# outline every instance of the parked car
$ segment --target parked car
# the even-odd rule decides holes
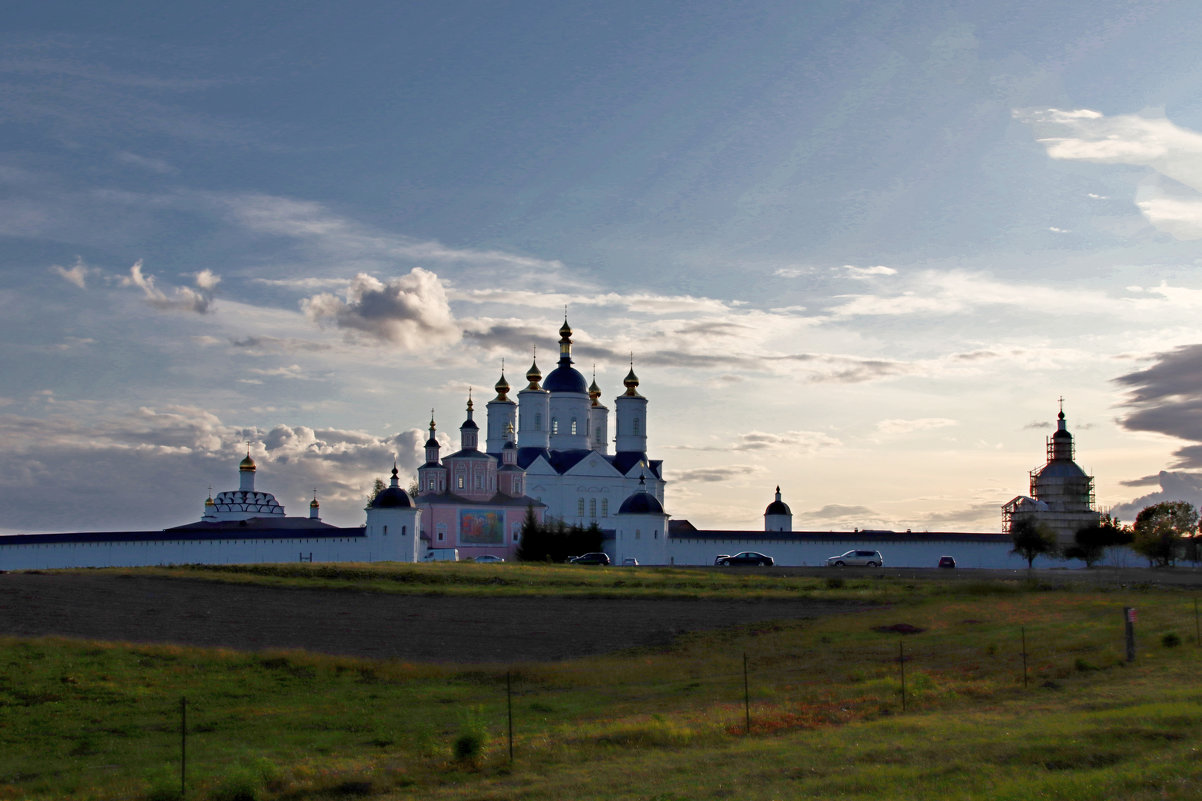
[[[722,561],[730,558],[730,554],[720,554],[715,557],[714,561],[714,565],[721,565]]]
[[[774,566],[774,558],[757,552],[741,552],[734,555],[719,557],[717,564],[721,566]]]
[[[841,555],[829,557],[826,561],[826,565],[838,567],[850,566],[883,567],[884,560],[879,551],[865,550],[851,550]]]
[[[474,561],[478,563],[501,563],[506,562],[504,558],[496,555],[488,554],[485,554],[474,557]]]
[[[956,564],[955,559],[951,556],[945,556],[940,557],[938,561],[938,568],[955,568]]]
[[[607,554],[600,552],[593,552],[569,558],[569,562],[573,564],[594,565],[611,565],[611,560]]]

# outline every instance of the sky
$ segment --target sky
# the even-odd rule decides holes
[[[444,445],[456,444],[469,393],[481,411],[502,371],[516,390],[532,360],[549,373],[566,308],[578,370],[598,382],[611,409],[632,361],[648,403],[649,456],[664,461],[667,512],[703,528],[757,529],[778,484],[800,530],[1001,531],[1001,504],[1027,491],[1062,402],[1080,463],[1096,480],[1097,504],[1127,521],[1156,500],[1202,501],[1202,80],[1196,38],[1202,5],[1190,2],[576,2],[46,2],[8,6],[0,47],[0,533],[160,528],[198,520],[207,493],[237,488],[237,465],[248,449],[258,463],[257,485],[301,516],[315,490],[327,523],[361,525],[365,495],[396,463],[412,477],[432,410]]]

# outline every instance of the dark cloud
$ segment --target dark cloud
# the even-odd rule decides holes
[[[729,481],[746,475],[748,471],[747,466],[729,466],[702,468],[674,471],[671,477],[674,482],[683,483],[693,483],[697,482],[712,483]]]
[[[292,338],[282,338],[267,336],[250,336],[231,340],[230,343],[233,347],[250,351],[258,354],[303,351],[314,352],[330,350],[331,346],[327,344]]]
[[[411,352],[430,347],[454,343],[462,337],[459,326],[453,318],[444,289],[437,275],[421,268],[415,268],[406,275],[384,282],[364,273],[355,276],[347,290],[345,300],[329,293],[321,293],[302,301],[302,308],[309,317],[319,323],[331,322],[337,327],[352,335],[362,335],[381,342],[391,343]]]
[[[1146,486],[1159,486],[1159,475],[1151,475],[1138,478],[1118,482],[1123,486],[1137,487]]]
[[[808,511],[804,515],[805,519],[824,520],[841,520],[849,518],[866,519],[876,519],[876,513],[868,507],[862,506],[850,506],[835,504],[829,504],[817,510]]]
[[[1157,491],[1141,496],[1128,503],[1117,505],[1111,508],[1112,515],[1130,523],[1142,509],[1148,506],[1165,501],[1186,501],[1202,508],[1202,474],[1177,471],[1162,471],[1154,478],[1159,487]]]
[[[1197,443],[1202,443],[1202,345],[1189,345],[1158,354],[1155,363],[1149,367],[1117,377],[1114,381],[1128,389],[1129,393],[1125,404],[1130,411],[1120,419],[1121,425],[1128,430],[1160,433]],[[1177,468],[1202,468],[1202,445],[1189,445],[1175,452]]]

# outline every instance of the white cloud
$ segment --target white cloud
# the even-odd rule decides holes
[[[154,275],[144,275],[142,271],[143,262],[139,259],[130,269],[129,275],[119,278],[119,284],[124,287],[136,287],[142,290],[147,301],[150,305],[161,310],[179,310],[204,314],[210,311],[214,297],[214,291],[221,279],[207,268],[194,275],[195,287],[176,287],[170,296],[158,288]]]
[[[883,265],[879,265],[868,267],[858,267],[854,265],[843,265],[840,269],[846,272],[850,277],[858,279],[867,279],[880,276],[891,276],[897,274],[897,270]]]
[[[362,334],[379,341],[395,344],[408,351],[454,343],[460,339],[461,331],[451,312],[445,290],[437,275],[421,268],[414,268],[409,274],[386,282],[362,273],[355,276],[347,290],[345,300],[327,292],[302,300],[302,310],[313,320],[319,323],[329,321],[349,334]]]
[[[93,268],[88,267],[81,258],[77,256],[74,265],[69,268],[65,268],[59,265],[53,265],[48,269],[81,289],[86,289],[86,279],[88,274],[98,272]]]
[[[919,431],[926,431],[958,425],[958,421],[947,418],[917,418],[915,419],[888,419],[879,421],[876,426],[877,431],[883,435],[890,436],[897,436]]]
[[[1030,124],[1051,158],[1099,163],[1144,166],[1197,192],[1202,192],[1202,134],[1178,126],[1161,115],[1119,115],[1108,117],[1098,112],[1086,109],[1067,111],[1056,109],[1015,111],[1015,117]],[[1137,194],[1136,203],[1151,224],[1177,238],[1190,240],[1202,238],[1202,203],[1197,197],[1175,198],[1166,188],[1144,185]]]

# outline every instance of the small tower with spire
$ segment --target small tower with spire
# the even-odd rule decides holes
[[[781,490],[778,484],[775,493],[775,500],[768,505],[764,513],[764,531],[769,532],[792,532],[792,515],[790,507],[782,501]]]
[[[592,382],[587,390],[590,402],[588,410],[588,443],[590,449],[603,455],[608,454],[608,408],[600,403],[601,390],[596,381],[596,372],[594,366]]]
[[[540,383],[542,376],[537,364],[537,354],[535,350],[535,358],[526,374],[527,386],[518,393],[519,404],[518,449],[534,449],[545,450],[549,448],[550,404],[550,393],[543,389]]]
[[[633,369],[633,356],[629,371],[623,382],[627,390],[615,399],[616,417],[616,428],[615,449],[618,454],[625,453],[642,454],[645,460],[647,438],[646,425],[647,399],[638,393],[639,380]]]
[[[447,480],[446,471],[440,460],[440,445],[436,436],[436,425],[432,408],[429,424],[429,436],[425,444],[425,463],[418,468],[418,486],[420,495],[439,494],[445,493],[447,488]]]
[[[502,369],[500,377],[495,386],[497,396],[486,404],[487,427],[486,452],[495,456],[500,454],[508,438],[512,436],[512,432],[516,423],[517,404],[507,396],[511,389],[505,377],[504,370],[504,362],[502,362]]]

